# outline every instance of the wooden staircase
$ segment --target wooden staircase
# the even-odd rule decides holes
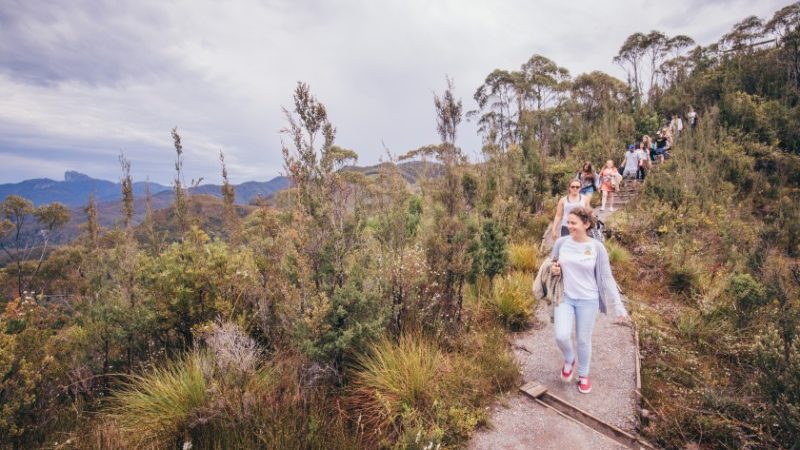
[[[629,201],[636,197],[643,186],[643,181],[631,180],[624,180],[619,190],[614,193],[614,208],[617,209],[623,208]]]

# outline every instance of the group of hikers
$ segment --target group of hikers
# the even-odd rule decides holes
[[[592,349],[592,334],[598,312],[606,313],[609,305],[613,308],[617,322],[628,323],[630,319],[627,310],[621,300],[619,290],[611,270],[608,253],[602,241],[593,237],[597,219],[590,205],[591,195],[598,190],[602,193],[601,210],[614,211],[613,196],[623,179],[644,180],[653,163],[660,162],[669,157],[669,151],[683,131],[683,120],[676,114],[658,130],[655,141],[646,134],[638,144],[629,144],[620,165],[622,174],[610,158],[598,173],[588,160],[569,183],[567,195],[559,200],[550,232],[554,242],[551,254],[540,267],[533,286],[535,296],[541,300],[546,299],[550,307],[550,316],[554,326],[556,342],[563,356],[560,378],[569,383],[576,371],[578,375],[578,391],[588,394],[593,389],[589,374]],[[697,126],[697,115],[690,106],[687,117],[691,130]],[[577,348],[573,350],[572,337],[575,330]]]

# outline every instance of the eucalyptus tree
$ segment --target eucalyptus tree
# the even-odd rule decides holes
[[[529,60],[522,65],[519,78],[520,92],[524,100],[522,104],[525,109],[542,110],[552,105],[562,93],[566,92],[569,85],[570,77],[568,69],[559,66],[553,61],[539,54],[534,54]]]
[[[647,34],[643,43],[646,53],[649,58],[650,66],[650,80],[648,90],[648,96],[652,95],[656,86],[658,71],[657,69],[663,59],[669,52],[668,38],[665,34],[656,30],[654,30]]]
[[[684,35],[677,35],[672,37],[667,40],[667,46],[669,51],[673,52],[674,57],[680,56],[683,50],[693,45],[695,45],[695,41],[691,37]]]
[[[647,47],[647,36],[640,32],[636,32],[627,37],[617,54],[613,59],[613,62],[625,70],[627,74],[627,81],[637,100],[641,101],[642,92],[641,77],[641,69],[642,59],[645,55]]]
[[[37,275],[46,256],[55,231],[64,226],[70,220],[70,213],[68,208],[62,204],[57,202],[36,207],[28,200],[22,197],[11,194],[0,205],[0,212],[4,218],[0,222],[0,247],[9,262],[15,266],[17,282],[17,292],[20,296],[23,291],[30,289]],[[36,261],[26,280],[24,264],[31,261]]]
[[[629,87],[622,81],[601,71],[580,74],[573,82],[571,91],[573,98],[580,107],[580,111],[586,122],[592,123],[611,111],[621,112],[628,107],[628,101],[631,91]]]
[[[485,144],[498,144],[504,152],[510,144],[516,143],[517,114],[513,109],[512,101],[516,98],[517,84],[516,76],[511,72],[495,68],[486,78],[484,82],[476,91],[473,97],[478,105],[478,109],[469,112],[468,117],[478,116],[478,124],[479,130],[484,136]]]
[[[691,37],[684,35],[677,35],[668,39],[666,43],[668,51],[672,52],[672,58],[662,62],[659,66],[658,72],[663,77],[666,87],[686,79],[693,66],[691,59],[681,54],[686,49],[696,43]]]
[[[725,34],[719,41],[720,45],[733,55],[745,54],[749,54],[752,50],[753,45],[760,39],[764,37],[765,31],[765,25],[762,19],[756,16],[750,16],[735,24],[731,31]]]
[[[678,84],[686,80],[689,74],[694,67],[692,59],[685,56],[679,56],[674,58],[666,60],[660,65],[659,70],[664,82],[664,88],[669,88]]]
[[[519,75],[515,77],[517,81],[516,85],[519,99],[519,121],[518,132],[523,140],[531,129],[540,143],[545,156],[549,153],[549,137],[551,133],[552,121],[548,110],[560,103],[568,91],[570,83],[570,75],[567,69],[559,66],[553,61],[539,54],[534,54],[529,60],[522,65]]]
[[[764,28],[767,32],[772,33],[779,39],[780,59],[786,67],[789,80],[793,81],[795,90],[800,88],[800,2],[796,2],[777,11],[769,21],[765,24]]]

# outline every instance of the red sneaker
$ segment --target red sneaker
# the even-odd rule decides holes
[[[580,393],[586,394],[590,393],[592,388],[592,384],[589,378],[588,377],[580,376],[579,378],[578,385],[578,389]]]
[[[574,361],[569,370],[566,370],[567,365],[566,361],[562,367],[561,373],[561,377],[562,381],[567,382],[571,381],[572,378],[575,370],[575,366]]]

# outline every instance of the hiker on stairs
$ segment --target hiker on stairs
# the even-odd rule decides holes
[[[569,234],[567,227],[567,219],[570,212],[573,208],[584,207],[589,208],[591,195],[583,195],[579,192],[582,186],[581,181],[574,179],[569,182],[567,195],[561,198],[558,203],[554,220],[551,229],[552,238],[555,240],[560,236],[565,236]]]
[[[593,216],[590,208],[575,208],[570,211],[567,220],[569,235],[558,239],[552,249],[550,271],[553,277],[562,277],[563,285],[563,298],[555,305],[554,324],[556,342],[563,355],[564,361],[561,370],[561,378],[566,382],[571,381],[574,371],[578,372],[578,390],[582,393],[591,393],[592,385],[589,376],[592,348],[592,335],[598,311],[606,313],[608,303],[612,306],[619,322],[627,322],[629,318],[627,311],[621,300],[617,285],[612,273],[607,251],[602,243],[589,237],[586,231],[593,226]],[[573,326],[576,332],[577,350],[577,360],[572,344]]]
[[[618,181],[619,173],[612,160],[607,160],[605,166],[600,173],[601,184],[600,189],[602,193],[601,211],[605,210],[605,207],[608,199],[609,211],[614,211],[613,204],[615,185],[618,186]]]
[[[633,144],[628,145],[627,150],[624,155],[623,161],[621,165],[623,168],[623,177],[629,179],[637,178],[639,167],[640,165],[639,160],[639,156],[636,152],[636,146]]]
[[[580,194],[591,196],[592,193],[596,192],[598,184],[597,182],[598,178],[598,174],[596,174],[590,161],[586,161],[579,172],[576,174],[576,178],[581,182]]]
[[[637,173],[637,180],[644,181],[648,171],[651,167],[651,163],[648,152],[646,141],[640,142],[636,151],[635,152],[638,157],[639,161],[639,165]]]

